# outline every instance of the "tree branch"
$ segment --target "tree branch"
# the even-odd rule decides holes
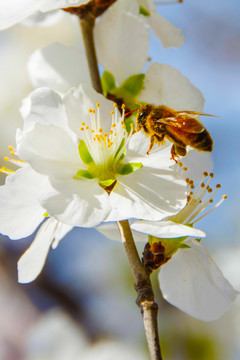
[[[137,292],[137,297],[136,302],[142,313],[144,326],[151,360],[162,360],[158,332],[157,316],[158,310],[158,306],[154,301],[154,295],[150,279],[150,275],[142,264],[138,254],[129,224],[128,220],[118,222],[119,228],[132,273],[134,277],[135,284],[135,288]],[[78,14],[80,21],[87,58],[93,87],[97,92],[102,93],[102,89],[97,60],[94,41],[93,33],[95,18],[90,6],[84,8],[84,12]]]
[[[135,282],[135,288],[137,292],[137,297],[136,302],[140,309],[143,317],[143,321],[148,345],[151,360],[162,360],[160,345],[159,340],[157,319],[158,309],[158,305],[154,301],[154,295],[150,279],[150,275],[147,271],[142,264],[138,254],[129,224],[128,220],[118,222],[118,226],[123,242],[124,247],[129,261],[130,266]]]

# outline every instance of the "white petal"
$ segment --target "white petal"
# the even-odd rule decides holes
[[[150,16],[149,19],[149,24],[154,33],[161,41],[164,47],[164,48],[175,47],[180,47],[184,41],[184,37],[181,30],[173,25],[171,22],[159,15],[156,11],[152,11]]]
[[[69,7],[73,7],[81,5],[86,3],[89,1],[83,0],[41,0],[40,9],[43,12],[52,10],[57,9],[65,8]]]
[[[130,13],[123,11],[121,1],[118,1],[113,5],[99,18],[97,20],[94,32],[97,50],[97,55],[100,63],[103,68],[111,72],[115,77],[119,84],[120,84],[131,75],[141,72],[148,57],[149,33],[148,25],[142,19],[140,16],[136,16]]]
[[[158,144],[155,145],[148,156],[147,152],[149,147],[150,142],[150,138],[145,135],[143,131],[139,131],[132,136],[129,145],[129,150],[126,157],[126,161],[131,162],[141,162],[143,165],[153,169],[159,169],[168,168],[176,163],[171,159],[171,150],[172,144],[167,140],[165,144],[159,146]]]
[[[119,176],[117,183],[110,196],[110,201],[113,209],[107,220],[110,221],[115,221],[130,218],[138,218],[148,220],[159,220],[171,214],[175,213],[183,207],[186,201],[185,196],[185,186],[184,181],[181,176],[169,169],[153,170],[150,168],[144,167],[127,176]]]
[[[45,211],[38,201],[37,198],[38,189],[43,178],[42,176],[36,173],[29,167],[17,170],[14,174],[10,175],[6,178],[6,184],[0,187],[0,200],[1,204],[0,209],[0,232],[5,235],[7,235],[12,239],[19,239],[28,236],[34,232],[34,231],[44,218],[43,215]]]
[[[52,241],[53,241],[54,233],[57,227],[58,222],[52,218],[48,218],[42,225],[38,231],[35,238],[30,246],[26,251],[21,257],[18,262],[18,283],[28,283],[34,280],[41,272],[46,260]]]
[[[183,165],[183,167],[187,167],[188,170],[184,172],[185,177],[190,179],[194,181],[194,182],[199,181],[201,180],[203,176],[203,172],[211,172],[213,168],[213,161],[211,153],[196,150],[194,149],[190,149],[185,157],[181,158],[181,161]],[[175,164],[173,168],[177,169],[179,165]]]
[[[32,131],[23,132],[21,138],[17,136],[17,152],[20,158],[27,160],[36,171],[47,175],[62,179],[67,178],[72,178],[81,167],[82,165],[79,155],[77,145],[69,135],[60,127],[52,125],[44,126],[46,125],[36,124]]]
[[[47,184],[39,190],[39,195],[41,203],[46,209],[48,214],[53,216],[62,222],[71,226],[92,227],[100,224],[104,220],[110,211],[110,207],[107,194],[98,184],[97,180],[72,180],[68,181],[52,181],[52,185]]]
[[[60,222],[58,222],[56,230],[54,234],[54,239],[52,244],[52,248],[55,249],[58,245],[62,238],[69,232],[73,229],[73,227],[62,223]]]
[[[2,0],[1,2],[0,23],[0,30],[1,30],[5,29],[22,21],[39,9],[39,4],[40,0],[23,0],[19,1],[15,0]]]
[[[77,49],[58,43],[54,43],[41,50],[36,50],[30,58],[28,64],[28,69],[31,81],[34,87],[46,86],[58,92],[63,93],[67,92],[72,87],[77,87],[81,83],[90,83],[90,77],[85,57]]]
[[[169,302],[191,316],[204,321],[211,321],[216,320],[224,314],[229,309],[237,294],[237,293],[223,275],[204,247],[196,241],[186,242],[192,247],[185,249],[179,249],[170,261],[161,268],[159,276],[160,286],[164,298]]]
[[[178,224],[174,222],[170,221],[160,221],[152,222],[141,220],[143,221],[137,221],[132,224],[131,227],[133,230],[148,234],[156,237],[163,238],[175,238],[188,236],[205,237],[206,235],[203,231],[182,224]]]
[[[20,110],[22,116],[24,120],[24,130],[29,130],[33,128],[36,123],[47,125],[53,124],[62,127],[67,130],[66,128],[68,120],[65,113],[64,108],[61,97],[55,92],[47,88],[40,88],[32,92],[28,97],[24,99],[22,106]]]
[[[65,104],[65,110],[69,120],[69,126],[80,138],[82,135],[80,130],[81,122],[85,122],[90,127],[91,125],[90,120],[89,109],[96,109],[96,103],[100,103],[100,110],[101,126],[104,132],[110,131],[111,121],[111,117],[110,113],[113,109],[113,102],[107,99],[102,95],[96,92],[93,88],[86,84],[82,84],[76,89],[74,88],[69,90],[69,92],[63,96],[64,106]]]
[[[201,91],[194,86],[186,77],[182,75],[180,71],[169,65],[165,64],[152,63],[147,70],[145,80],[145,87],[138,98],[139,101],[157,105],[164,105],[172,108],[176,110],[191,110],[201,112],[203,111],[204,99]]]
[[[62,16],[63,16],[63,12],[61,11],[51,11],[47,13],[43,13],[40,11],[36,11],[36,12],[22,22],[20,23],[23,25],[27,27],[35,27],[33,26],[42,27],[47,27],[53,25],[58,21],[59,21]],[[39,67],[38,70],[39,72]]]
[[[108,239],[118,241],[122,241],[122,239],[116,222],[111,222],[113,223],[104,223],[96,227],[97,232],[98,231],[108,238]],[[137,232],[133,231],[133,233],[134,241],[138,242],[139,241],[147,242],[148,240],[148,236],[139,232]]]

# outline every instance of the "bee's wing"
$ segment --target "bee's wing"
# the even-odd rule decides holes
[[[214,115],[199,112],[195,111],[176,111],[175,113],[178,115],[188,115],[197,116],[199,115],[213,117],[219,117]]]
[[[180,116],[162,118],[156,121],[159,123],[174,127],[184,132],[191,133],[199,133],[204,132],[205,128],[199,121],[194,118],[189,116],[179,115]]]

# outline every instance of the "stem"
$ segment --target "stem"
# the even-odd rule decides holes
[[[137,297],[136,302],[141,310],[149,351],[151,360],[162,360],[161,352],[158,333],[157,315],[158,311],[158,305],[154,301],[154,295],[150,279],[150,275],[143,266],[139,257],[128,221],[126,220],[118,222],[118,226],[123,242],[124,247],[127,255],[132,273],[134,278],[135,284],[135,288],[137,292]]]
[[[135,284],[135,288],[137,292],[137,296],[136,303],[141,310],[150,356],[151,360],[162,360],[161,351],[159,341],[157,320],[158,306],[154,301],[154,295],[150,279],[150,275],[142,264],[138,254],[129,224],[128,220],[117,222],[121,234],[124,246],[129,262],[132,273],[134,277]],[[84,16],[80,16],[80,21],[87,58],[92,84],[95,90],[100,93],[103,93],[99,73],[94,41],[93,32],[95,20],[90,11],[85,11]]]
[[[100,93],[103,93],[98,66],[96,54],[94,43],[93,28],[94,30],[95,19],[90,16],[87,13],[84,18],[80,18],[80,23],[83,37],[84,45],[86,53],[88,63],[90,74],[92,85],[95,90]]]

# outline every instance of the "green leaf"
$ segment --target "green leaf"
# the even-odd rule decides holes
[[[80,157],[84,164],[89,165],[93,163],[94,163],[94,161],[91,155],[88,150],[88,149],[84,140],[80,140],[79,143],[78,148]]]
[[[108,71],[104,71],[102,75],[101,81],[104,95],[105,97],[107,94],[108,93],[113,93],[116,88],[116,84],[115,79],[113,75],[113,74]]]
[[[89,179],[93,179],[95,177],[90,171],[86,170],[79,170],[73,178],[74,179],[78,180],[84,178]]]
[[[131,163],[123,164],[118,171],[119,174],[123,175],[127,175],[143,167],[142,163],[138,162],[140,163]]]
[[[119,93],[125,95],[124,98],[128,96],[136,97],[141,91],[143,87],[144,83],[145,74],[136,74],[138,75],[133,75],[126,79],[122,85],[118,88],[117,93]]]
[[[149,11],[144,8],[145,7],[139,6],[139,14],[146,16],[146,17],[150,16],[150,15]]]
[[[186,244],[183,243],[178,247],[183,249],[190,248],[192,247]]]

